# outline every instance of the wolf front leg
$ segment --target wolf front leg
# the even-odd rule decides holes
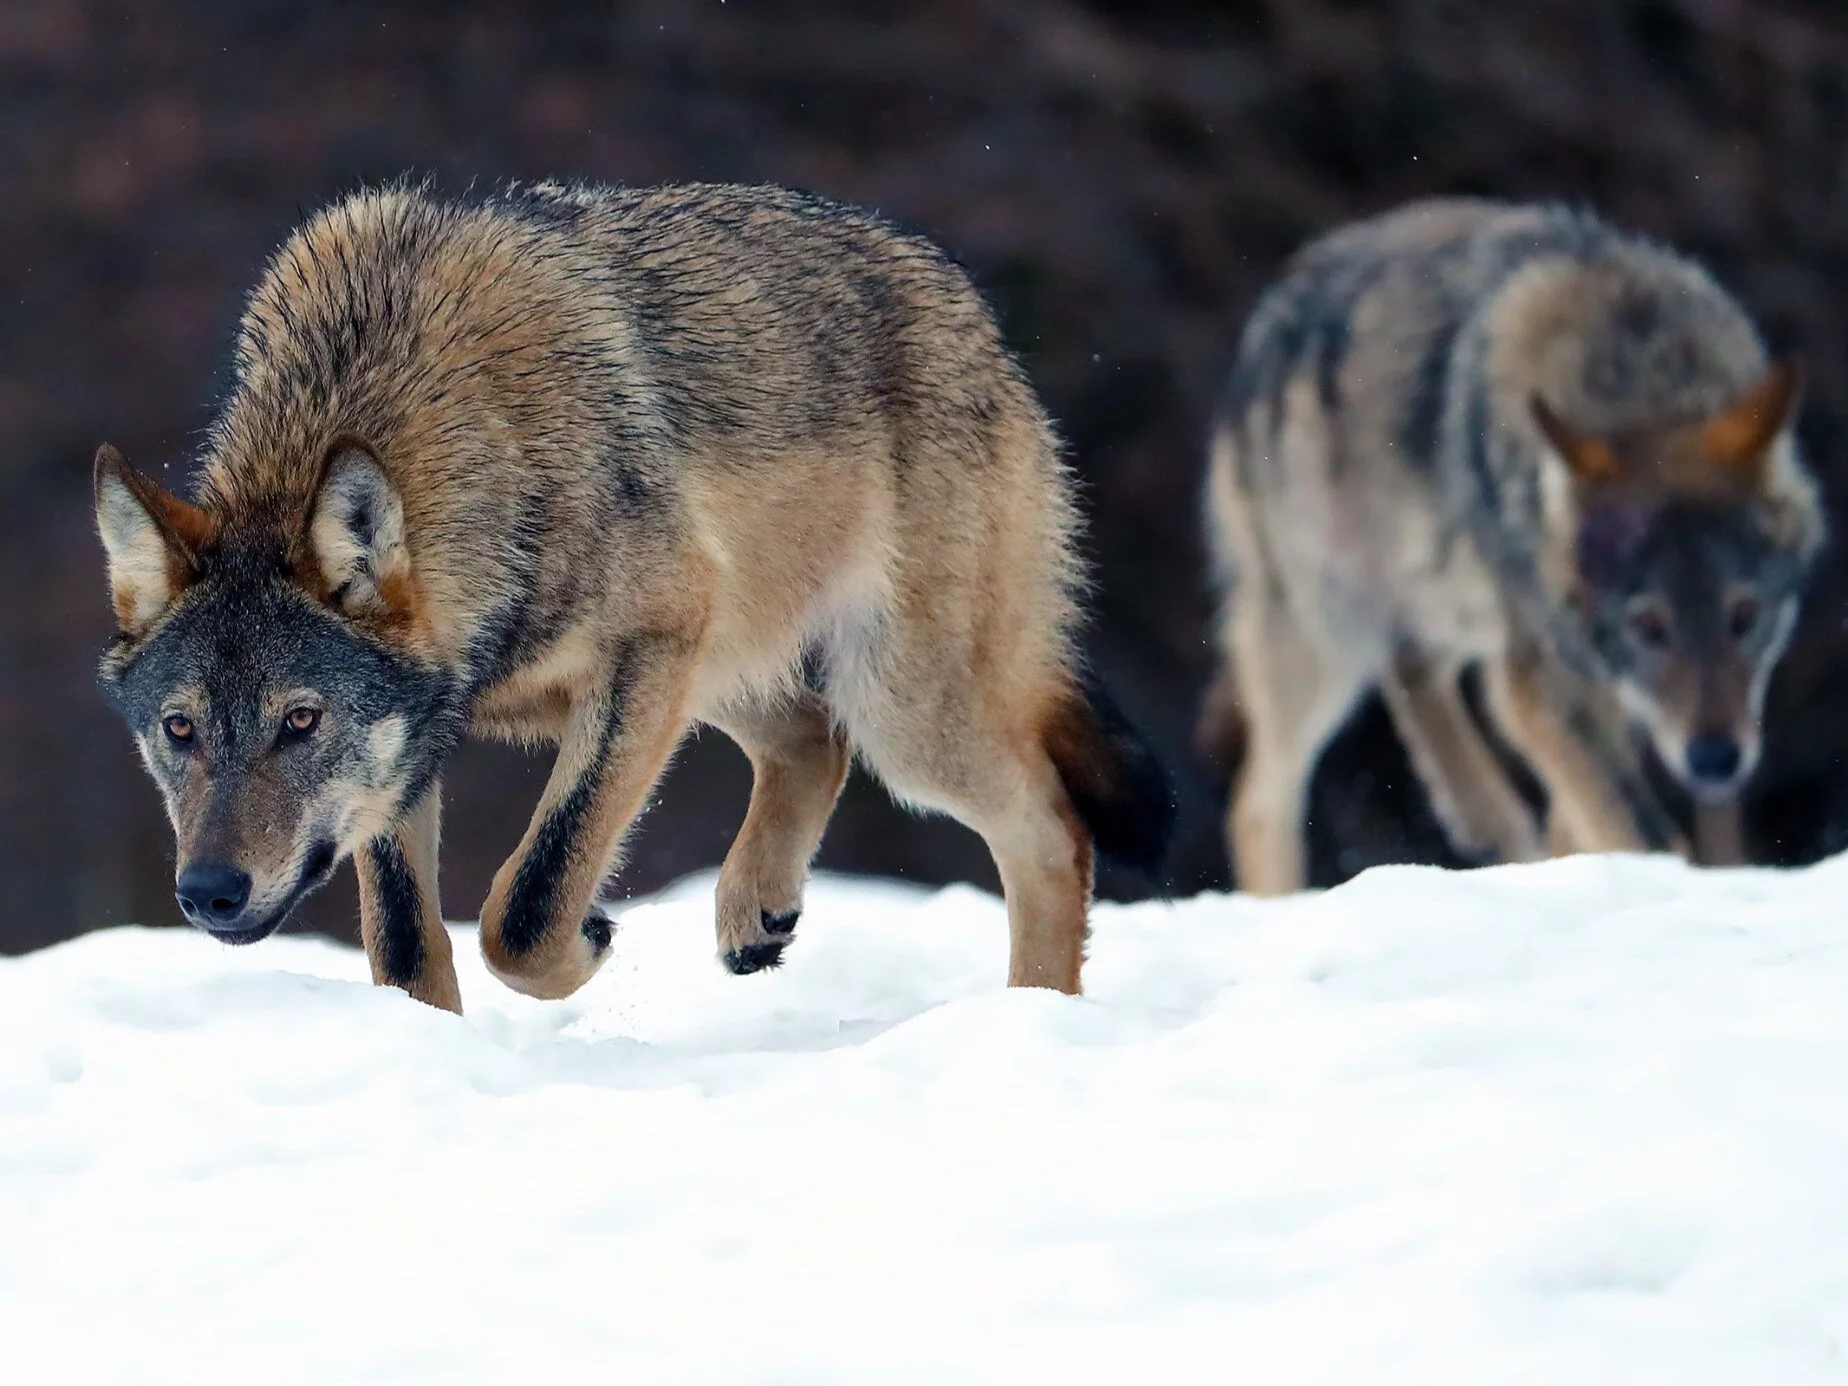
[[[1463,697],[1458,664],[1402,646],[1380,681],[1382,695],[1401,739],[1454,848],[1469,856],[1504,862],[1536,861],[1545,855],[1535,818],[1484,738]]]
[[[462,1009],[450,938],[442,922],[438,889],[437,865],[440,824],[440,786],[433,783],[400,823],[362,848],[355,858],[361,905],[361,933],[375,984],[401,987],[417,1000],[459,1014]]]
[[[1507,736],[1541,781],[1548,795],[1549,839],[1555,856],[1578,852],[1624,852],[1673,851],[1687,857],[1689,845],[1641,772],[1640,764],[1591,710],[1583,693],[1535,653],[1520,650],[1490,664],[1484,672],[1491,711]]]
[[[1696,806],[1694,825],[1694,858],[1698,865],[1717,867],[1740,866],[1746,862],[1742,808],[1738,799],[1718,804],[1701,804]]]
[[[621,841],[684,732],[697,645],[694,639],[658,637],[627,642],[609,663],[610,676],[579,694],[573,703],[554,767],[538,808],[518,849],[497,872],[481,916],[481,948],[490,971],[514,990],[547,1000],[568,996],[588,981],[605,960],[611,937],[611,924],[592,909],[598,888],[615,865]]]

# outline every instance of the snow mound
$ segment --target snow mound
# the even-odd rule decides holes
[[[1007,940],[1000,902],[977,893],[820,878],[785,969],[740,980],[712,961],[710,877],[625,909],[606,970],[570,1002],[531,1003],[492,982],[460,928],[464,1021],[370,986],[357,953],[303,937],[232,952],[186,930],[111,929],[0,967],[0,1370],[22,1383],[726,1383],[802,1386],[914,1383],[1675,1383],[1842,1382],[1848,1371],[1848,870],[1698,873],[1669,860],[1584,859],[1463,874],[1386,868],[1326,894],[1264,904],[1237,897],[1097,909],[1086,999],[1001,989]]]

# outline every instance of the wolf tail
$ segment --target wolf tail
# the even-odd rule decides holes
[[[1074,807],[1099,853],[1151,876],[1157,874],[1166,854],[1176,815],[1174,788],[1160,759],[1099,682],[1087,670],[1045,728],[1044,746]]]

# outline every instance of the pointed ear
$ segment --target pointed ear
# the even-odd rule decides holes
[[[112,598],[120,629],[139,636],[174,602],[196,575],[198,554],[211,537],[212,523],[205,511],[167,492],[157,484],[136,472],[117,449],[105,443],[97,452],[94,464],[95,519],[107,555]]]
[[[1760,380],[1741,394],[1733,404],[1701,425],[1699,436],[1700,453],[1708,462],[1754,484],[1761,478],[1773,442],[1792,421],[1802,393],[1804,371],[1798,357],[1783,357],[1773,363]]]
[[[1536,394],[1530,398],[1530,411],[1537,426],[1550,447],[1564,463],[1575,481],[1585,486],[1616,480],[1622,471],[1615,451],[1607,442],[1576,430],[1559,417],[1543,398]]]
[[[404,602],[410,566],[404,539],[403,509],[397,491],[373,453],[361,443],[343,441],[331,451],[313,507],[309,530],[311,547],[334,606],[353,614],[376,613],[396,608]]]

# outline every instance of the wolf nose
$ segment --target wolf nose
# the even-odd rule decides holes
[[[1718,787],[1729,784],[1737,773],[1742,759],[1739,746],[1731,736],[1724,733],[1703,733],[1691,739],[1686,749],[1686,761],[1689,774],[1696,783],[1707,786]]]
[[[208,929],[220,929],[232,924],[242,913],[250,895],[251,879],[247,873],[228,865],[195,863],[184,870],[176,883],[176,898],[182,911],[190,922]]]

